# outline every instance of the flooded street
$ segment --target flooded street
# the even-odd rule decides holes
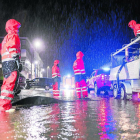
[[[0,113],[0,140],[4,140],[7,139],[11,140],[15,139],[20,140],[45,140],[49,139],[55,140],[60,139],[69,140],[96,140],[105,139],[116,140],[121,139],[125,140],[140,139],[140,101],[139,103],[131,101],[117,100],[110,97],[102,97],[97,100],[91,100],[75,99],[74,95],[70,93],[69,97],[73,95],[74,100],[66,102],[54,103],[46,105],[32,106],[17,106],[16,111],[11,113]],[[36,91],[37,96],[38,95],[45,91]],[[26,90],[23,95],[30,94]]]

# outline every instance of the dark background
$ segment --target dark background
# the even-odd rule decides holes
[[[52,67],[54,59],[60,59],[60,65],[61,75],[69,74],[73,74],[73,68],[72,70],[73,63],[76,58],[75,54],[79,51],[81,51],[85,54],[84,59],[87,76],[91,75],[93,68],[96,69],[110,62],[110,57],[111,53],[122,47],[123,44],[129,43],[131,38],[135,38],[133,32],[128,26],[128,22],[133,19],[140,23],[140,7],[139,0],[132,0],[134,1],[126,0],[65,0],[21,0],[23,1],[17,0],[12,1],[10,0],[0,0],[0,36],[6,36],[5,25],[6,21],[12,18],[18,20],[21,24],[20,33],[19,33],[21,37],[28,37],[32,41],[37,38],[39,38],[44,41],[44,45],[38,50],[44,62],[44,66],[45,70],[48,66]]]

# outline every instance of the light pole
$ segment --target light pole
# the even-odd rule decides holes
[[[45,68],[41,68],[41,77],[43,77],[43,74],[45,70],[43,69]]]
[[[48,73],[50,68],[51,67],[47,66],[47,79],[48,77]]]
[[[35,48],[35,50],[39,53],[42,49],[42,48],[44,45],[43,41],[40,39],[35,39],[33,42],[33,44]],[[39,77],[40,77],[41,68],[40,68],[42,65],[41,66],[42,62],[39,58],[38,56],[40,55],[37,55],[36,57],[38,61],[38,64],[37,62],[35,66],[36,68],[36,76]]]
[[[38,75],[37,71],[37,67],[38,61],[35,61],[35,78],[39,77],[36,75]]]
[[[26,74],[26,77],[30,79],[31,78],[32,80],[32,75],[31,62],[27,59],[26,58],[25,63],[22,67],[26,68],[28,71]]]

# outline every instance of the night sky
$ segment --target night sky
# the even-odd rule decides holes
[[[91,74],[92,70],[99,68],[105,64],[110,62],[110,57],[111,53],[117,49],[121,48],[123,44],[129,43],[131,38],[135,38],[133,32],[128,26],[128,22],[133,19],[140,23],[140,7],[139,0],[93,0],[40,0],[13,0],[15,1],[7,0],[0,0],[0,22],[1,20],[0,29],[0,36],[6,36],[5,28],[5,24],[7,20],[13,18],[19,21],[22,26],[19,33],[21,37],[28,37],[32,41],[37,38],[40,38],[44,43],[44,47],[40,48],[40,55],[43,59],[44,63],[44,67],[45,69],[48,65],[52,67],[54,59],[60,59],[60,64],[61,76],[69,73],[73,75],[73,71],[72,67],[73,63],[76,58],[76,52],[81,51],[85,54],[84,59],[87,76]]]

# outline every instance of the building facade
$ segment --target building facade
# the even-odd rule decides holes
[[[27,79],[33,79],[39,77],[43,77],[43,70],[42,72],[43,66],[43,62],[38,53],[35,49],[30,41],[27,37],[20,37],[21,45],[21,61],[23,68],[22,72],[20,73]],[[0,38],[1,43],[4,37],[0,37]]]

